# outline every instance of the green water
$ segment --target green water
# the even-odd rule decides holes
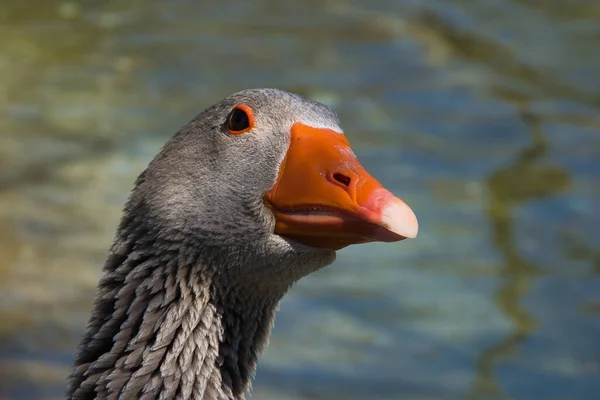
[[[358,156],[370,172],[413,207],[420,220],[419,239],[395,244],[371,244],[344,249],[335,264],[299,282],[282,303],[270,344],[262,357],[254,387],[254,399],[440,399],[597,400],[600,396],[600,4],[595,0],[563,1],[553,0],[309,1],[100,1],[2,0],[0,12],[0,399],[60,399],[76,346],[87,319],[101,267],[133,180],[168,138],[199,111],[228,94],[246,87],[277,87],[307,95],[334,107]]]

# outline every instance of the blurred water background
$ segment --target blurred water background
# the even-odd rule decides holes
[[[405,1],[367,0],[281,1],[106,0],[102,1],[0,0],[0,399],[60,399],[78,340],[84,328],[104,259],[133,180],[170,136],[202,109],[232,92],[249,87],[278,87],[315,98],[335,108],[361,162],[382,182],[411,205],[421,220],[419,239],[395,244],[370,244],[343,249],[335,264],[300,281],[283,301],[270,344],[259,363],[253,399],[331,399],[600,400],[600,3],[596,0],[453,0]]]

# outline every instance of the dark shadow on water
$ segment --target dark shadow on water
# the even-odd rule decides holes
[[[532,10],[543,14],[559,21],[570,20],[577,18],[596,19],[600,19],[600,9],[594,6],[593,1],[586,4],[583,2],[568,2],[558,1],[536,0],[512,0],[512,1]]]

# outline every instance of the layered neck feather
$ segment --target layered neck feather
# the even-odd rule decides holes
[[[242,399],[249,388],[258,355],[267,341],[277,305],[290,284],[259,289],[254,283],[225,276],[229,265],[218,265],[226,259],[211,251],[205,244],[189,239],[190,235],[171,234],[167,237],[146,228],[147,224],[140,217],[124,218],[106,263],[87,330],[81,342],[67,393],[69,399]]]

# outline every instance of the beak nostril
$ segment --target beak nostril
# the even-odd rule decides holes
[[[351,182],[351,178],[347,176],[340,173],[335,173],[334,175],[333,173],[333,178],[338,182],[347,187],[349,187]]]

